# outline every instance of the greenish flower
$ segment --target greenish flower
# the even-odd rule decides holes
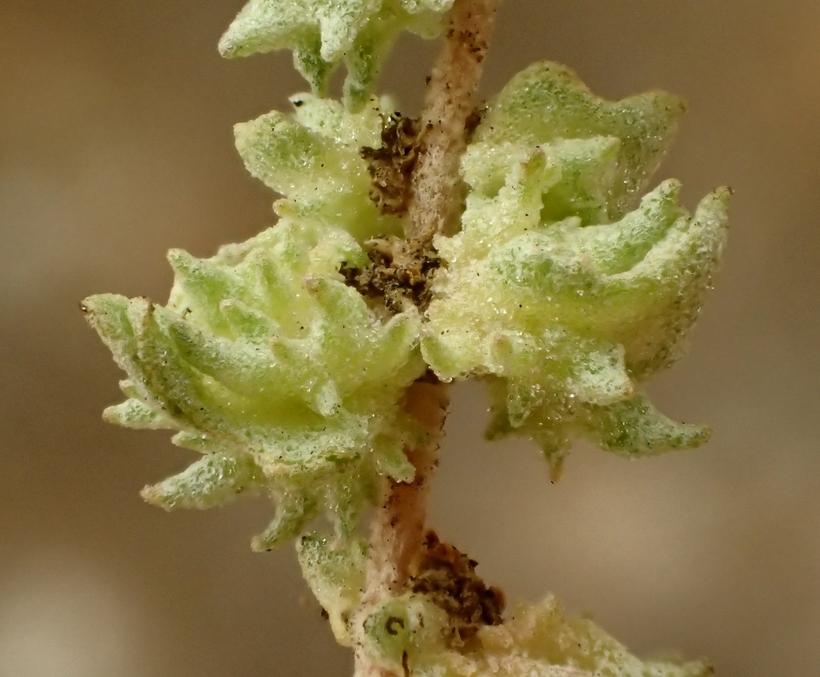
[[[374,497],[377,478],[384,475],[408,482],[415,472],[401,450],[419,434],[399,406],[403,390],[426,369],[418,353],[419,316],[411,310],[383,322],[370,310],[362,297],[342,281],[338,269],[343,262],[361,261],[365,253],[345,230],[284,221],[242,245],[224,247],[214,258],[201,260],[175,249],[169,256],[176,278],[169,302],[164,307],[145,299],[108,295],[92,296],[83,303],[87,316],[129,376],[122,386],[128,400],[105,411],[105,419],[127,427],[175,429],[174,443],[201,452],[204,457],[182,473],[144,491],[146,500],[166,508],[185,507],[203,508],[222,503],[242,493],[268,493],[277,503],[276,517],[268,530],[254,541],[255,548],[266,548],[300,533],[311,519],[324,511],[334,519],[341,534],[350,534],[360,510]]]
[[[355,635],[361,647],[377,665],[395,674],[409,673],[421,677],[466,677],[480,675],[496,675],[500,677],[599,677],[705,677],[714,674],[713,669],[704,662],[642,661],[588,618],[566,618],[559,603],[552,595],[535,605],[517,603],[502,624],[479,626],[475,635],[466,639],[452,632],[453,618],[427,594],[409,593],[381,600],[363,603],[359,588],[364,577],[365,562],[360,543],[355,542],[346,547],[316,535],[303,537],[299,547],[300,557],[306,580],[328,614],[337,639],[348,647]]]
[[[381,476],[408,481],[414,473],[401,448],[419,434],[401,409],[403,390],[429,367],[443,380],[485,377],[494,396],[490,437],[516,433],[534,439],[557,469],[573,435],[588,436],[606,449],[633,457],[698,445],[709,436],[705,427],[675,423],[658,412],[640,391],[640,384],[678,358],[712,281],[725,242],[728,190],[721,189],[705,198],[692,218],[677,203],[679,184],[666,180],[629,209],[658,165],[684,106],[670,94],[650,93],[610,104],[592,95],[567,69],[545,62],[520,73],[491,104],[462,160],[463,177],[469,187],[460,233],[434,241],[444,266],[433,280],[434,299],[423,317],[412,305],[391,318],[373,306],[340,275],[343,268],[365,269],[370,263],[364,247],[371,237],[400,235],[405,216],[381,214],[371,199],[371,179],[359,149],[380,147],[383,121],[375,99],[356,114],[336,102],[305,94],[293,97],[294,114],[271,113],[236,127],[237,146],[250,172],[283,196],[274,205],[281,222],[246,243],[224,248],[212,259],[200,260],[178,250],[169,254],[177,279],[167,306],[105,294],[86,300],[87,315],[129,377],[122,385],[128,400],[106,411],[106,419],[131,427],[176,429],[175,443],[203,452],[203,458],[186,471],[144,492],[147,499],[165,507],[208,507],[243,493],[268,493],[277,503],[277,517],[254,546],[262,549],[299,534],[313,517],[326,512],[347,535]]]
[[[639,390],[639,384],[682,356],[685,335],[696,319],[717,268],[726,239],[727,188],[705,197],[692,218],[678,204],[679,183],[667,180],[643,198],[635,211],[628,209],[659,164],[685,106],[676,98],[659,91],[610,103],[592,95],[569,69],[542,62],[517,75],[491,104],[462,161],[464,179],[470,187],[460,233],[451,238],[439,237],[435,243],[447,269],[436,279],[421,351],[440,379],[487,376],[493,397],[493,419],[488,432],[491,437],[514,433],[534,439],[557,469],[573,433],[590,437],[606,449],[632,456],[695,446],[709,438],[707,428],[675,423],[659,413]]]

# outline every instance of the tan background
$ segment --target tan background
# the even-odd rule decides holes
[[[166,434],[132,433],[101,423],[100,410],[117,399],[118,371],[77,310],[78,299],[106,290],[164,299],[171,277],[163,252],[172,246],[209,256],[219,243],[243,239],[269,223],[272,195],[246,175],[232,147],[231,124],[286,105],[285,96],[304,88],[286,53],[224,63],[214,51],[217,39],[239,7],[240,0],[4,0],[0,6],[0,607],[0,677],[219,677],[348,675],[349,655],[335,646],[315,604],[307,603],[291,547],[253,556],[247,544],[271,514],[267,505],[245,501],[218,512],[165,514],[140,502],[138,488],[182,467],[191,454],[171,447]],[[692,109],[662,173],[683,179],[687,206],[722,181],[736,188],[731,244],[722,276],[697,330],[689,359],[651,387],[656,400],[669,414],[714,425],[714,440],[702,450],[632,464],[583,448],[571,457],[563,481],[552,487],[536,452],[524,444],[485,445],[480,435],[486,405],[479,387],[458,389],[431,512],[441,533],[478,559],[485,577],[519,597],[556,591],[573,611],[591,610],[608,629],[641,653],[671,647],[690,657],[711,656],[721,677],[815,677],[820,671],[820,417],[817,295],[820,263],[820,4],[815,0],[507,0],[484,86],[489,94],[534,59],[549,58],[571,64],[596,91],[614,98],[658,86],[687,96]],[[384,78],[412,112],[432,56],[431,47],[407,37],[393,55]]]

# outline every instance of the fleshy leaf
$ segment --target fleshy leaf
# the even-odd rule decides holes
[[[135,398],[130,398],[123,403],[106,408],[103,415],[105,421],[129,428],[140,429],[173,429],[173,423],[166,416]]]
[[[276,515],[266,530],[252,540],[252,549],[257,552],[271,549],[276,546],[297,537],[318,514],[321,508],[315,496],[299,490],[286,490],[277,499]]]
[[[537,442],[557,471],[573,434],[589,437],[606,449],[626,455],[643,456],[664,450],[696,446],[709,437],[705,428],[674,423],[655,410],[638,391],[638,385],[679,358],[685,349],[685,335],[695,322],[720,261],[727,234],[728,189],[719,189],[702,200],[693,218],[677,203],[681,185],[669,179],[645,196],[634,211],[624,211],[658,165],[684,107],[677,99],[659,91],[611,103],[595,97],[565,67],[539,63],[515,77],[491,105],[462,161],[463,178],[470,188],[459,234],[435,240],[445,266],[434,282],[434,297],[428,309],[421,352],[440,379],[490,376],[493,418],[487,435],[523,434]]]
[[[352,539],[345,542],[334,541],[325,536],[311,534],[302,537],[297,544],[297,552],[304,577],[319,603],[328,615],[331,627],[338,642],[344,646],[351,646],[351,637],[349,623],[351,614],[360,601],[361,591],[364,587],[367,550],[365,544],[358,539]]]
[[[254,493],[265,486],[264,476],[250,457],[231,458],[220,454],[208,454],[181,473],[171,477],[156,485],[147,487],[142,491],[142,495],[149,503],[168,510],[176,508],[189,508],[204,509],[223,504],[232,500],[244,493]]]
[[[656,410],[645,396],[639,395],[631,399],[608,406],[591,409],[581,426],[606,449],[627,456],[642,456],[651,455],[660,451],[691,448],[704,443],[710,436],[710,430],[703,426],[674,422]]]
[[[291,117],[275,111],[250,122],[235,125],[235,134],[237,148],[251,174],[285,197],[275,203],[275,210],[281,217],[321,223],[336,228],[344,228],[361,242],[377,235],[401,233],[401,224],[397,217],[380,214],[370,197],[371,181],[366,162],[359,153],[362,147],[381,147],[382,120],[377,103],[373,100],[357,114],[346,112],[340,103],[305,94],[301,94],[291,98],[297,111]]]
[[[219,49],[223,56],[232,57],[287,48],[293,50],[295,66],[311,84],[315,93],[324,94],[333,69],[343,60],[348,70],[345,93],[349,107],[356,109],[364,105],[374,86],[382,60],[399,33],[406,28],[425,37],[433,37],[440,31],[440,15],[452,6],[452,0],[250,0],[232,23],[220,41]]]
[[[361,646],[373,662],[385,669],[418,677],[495,675],[499,677],[639,677],[707,677],[714,674],[713,668],[704,662],[642,661],[590,620],[583,618],[566,618],[560,605],[552,595],[536,605],[519,603],[501,624],[482,626],[470,641],[468,650],[464,650],[463,642],[447,642],[452,635],[451,618],[426,595],[409,593],[373,606],[365,622]]]
[[[145,491],[145,498],[164,507],[209,507],[251,490],[267,493],[277,504],[277,518],[253,546],[263,549],[298,535],[315,515],[328,513],[342,536],[352,534],[358,514],[374,496],[378,477],[386,475],[405,481],[413,476],[398,458],[417,432],[399,405],[405,388],[426,369],[417,349],[421,321],[414,308],[387,320],[370,311],[363,297],[342,282],[337,271],[346,260],[365,257],[357,242],[341,228],[285,221],[243,244],[225,247],[212,259],[200,260],[178,250],[170,254],[177,281],[165,308],[142,298],[130,300],[109,294],[85,300],[86,315],[130,377],[123,387],[130,399],[106,412],[107,419],[127,426],[177,429],[173,442],[204,454],[191,468]]]

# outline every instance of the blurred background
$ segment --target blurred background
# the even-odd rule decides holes
[[[286,96],[306,88],[284,53],[223,62],[215,43],[242,0],[3,0],[0,9],[0,677],[294,677],[350,675],[351,659],[335,642],[302,583],[292,547],[254,556],[248,543],[272,515],[268,504],[246,500],[219,511],[166,514],[142,503],[138,489],[184,467],[192,454],[171,446],[167,434],[125,431],[102,423],[101,410],[120,399],[117,368],[78,310],[78,301],[90,293],[112,291],[164,300],[172,279],[164,254],[173,246],[207,257],[222,243],[243,240],[272,222],[272,194],[246,174],[232,146],[232,124],[287,105]],[[650,387],[657,404],[672,417],[712,424],[714,439],[701,450],[632,463],[578,445],[559,484],[552,485],[536,450],[525,443],[485,444],[481,435],[487,405],[481,387],[468,384],[456,388],[430,518],[442,536],[480,561],[479,573],[515,598],[557,593],[572,613],[587,612],[638,653],[674,650],[687,657],[710,657],[722,677],[816,676],[820,670],[820,349],[817,304],[820,261],[820,6],[816,0],[666,0],[506,0],[483,84],[487,97],[533,60],[547,58],[570,64],[595,91],[613,99],[659,86],[688,98],[691,109],[661,174],[682,179],[687,207],[722,182],[735,188],[730,245],[722,274],[694,334],[689,357]],[[407,35],[392,55],[382,81],[415,114],[435,47]]]

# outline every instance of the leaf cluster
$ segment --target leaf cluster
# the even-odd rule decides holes
[[[486,378],[493,400],[489,437],[518,434],[535,440],[557,471],[574,435],[587,436],[608,450],[633,457],[696,446],[709,437],[706,427],[675,423],[652,407],[640,384],[679,358],[718,265],[725,241],[728,189],[706,196],[693,217],[678,205],[679,183],[665,180],[631,208],[660,162],[684,109],[679,99],[658,91],[611,103],[594,96],[569,69],[543,62],[520,73],[491,103],[462,160],[462,175],[468,189],[460,233],[434,241],[442,265],[431,281],[432,302],[423,314],[410,304],[390,317],[346,283],[342,270],[367,268],[366,242],[377,236],[398,236],[406,216],[382,213],[371,200],[371,178],[360,148],[382,146],[382,112],[375,98],[355,114],[337,102],[307,94],[293,96],[294,114],[271,113],[236,127],[237,147],[250,172],[283,196],[274,204],[280,223],[245,243],[224,248],[212,259],[197,259],[177,249],[169,256],[177,280],[167,305],[106,294],[85,300],[88,317],[129,376],[122,386],[129,399],[106,412],[108,420],[131,427],[176,429],[175,443],[205,454],[192,468],[144,491],[147,499],[164,507],[208,507],[245,493],[267,493],[278,506],[273,524],[254,544],[262,549],[300,534],[315,516],[328,513],[340,534],[350,534],[362,509],[372,501],[380,476],[408,482],[414,473],[401,448],[420,434],[402,410],[404,390],[428,368],[441,380]]]

